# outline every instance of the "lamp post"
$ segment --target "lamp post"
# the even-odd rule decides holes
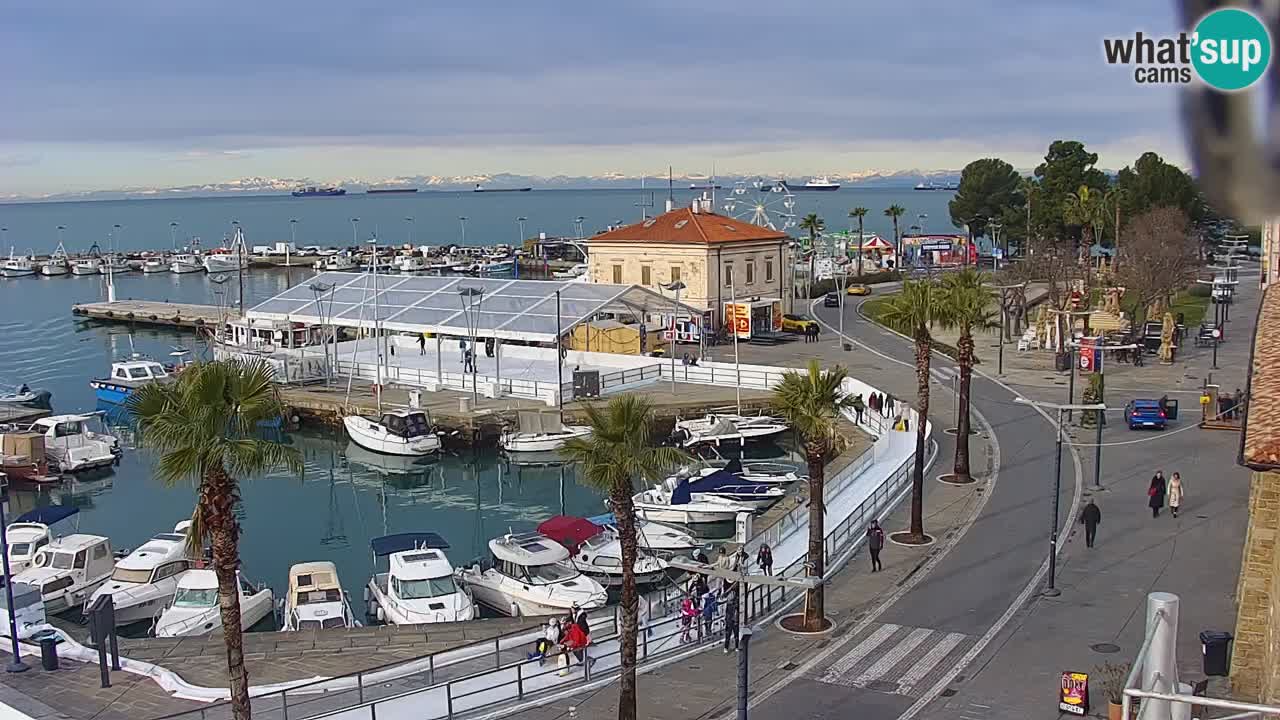
[[[322,301],[325,295],[335,288],[335,284],[328,284],[317,281],[308,286],[315,296],[315,301],[323,332],[328,325],[326,318],[324,305]],[[329,346],[330,344],[327,339],[322,344],[325,361],[325,386],[329,385],[330,381]],[[330,309],[332,309],[332,296],[330,296]]]
[[[360,220],[357,216],[350,219],[353,230],[353,247],[357,247],[359,245],[358,238],[358,225]]]
[[[461,245],[465,245],[466,241],[466,222],[468,218],[465,216],[459,216],[458,220],[459,220],[461,229],[460,242]]]
[[[518,245],[522,248],[526,237],[525,232],[525,223],[528,217],[522,216],[516,218],[516,222],[518,226]]]
[[[585,220],[585,216],[577,216],[574,221],[576,228],[577,236],[576,234],[577,239],[582,239],[584,235],[583,224]]]
[[[483,288],[465,287],[460,289],[459,295],[468,332],[471,337],[471,369],[473,381],[472,394],[473,409],[478,400],[476,364],[477,353],[476,348],[480,310],[483,297]]]
[[[671,355],[671,390],[674,396],[675,391],[676,375],[675,361],[676,351],[677,319],[678,319],[680,291],[687,287],[680,279],[662,286],[666,289],[674,291],[674,298],[671,325],[670,323],[671,333],[670,353]]]
[[[291,252],[296,246],[296,227],[298,222],[298,218],[291,218],[290,221],[291,238],[290,245],[286,247],[286,267],[291,267]]]
[[[9,550],[7,542],[7,533],[2,530],[6,525],[5,518],[8,502],[8,482],[7,477],[4,473],[0,473],[0,556],[2,560],[5,579],[4,586],[8,612],[8,623],[10,632],[12,660],[6,667],[6,671],[10,673],[22,673],[30,668],[21,661],[15,613],[12,584],[9,580],[13,578],[9,561]]]
[[[409,246],[412,250],[414,241],[414,231],[415,219],[411,216],[406,216],[404,219],[407,225],[407,240]]]
[[[180,224],[175,221],[169,223],[170,230],[171,236],[171,250],[176,252],[176,231]]]
[[[928,214],[924,213],[917,214],[918,223],[921,229],[921,235],[927,234],[927,231],[925,230],[926,224],[925,222],[928,218]]]
[[[993,271],[999,270],[999,262],[1000,258],[995,257],[995,251],[999,244],[998,238],[999,233],[1003,226],[1001,222],[991,222],[988,226],[992,233],[991,237],[992,243],[993,267]],[[1002,247],[1001,257],[1007,259],[1007,247]]]
[[[1046,588],[1042,595],[1053,597],[1062,594],[1056,587],[1056,565],[1059,501],[1061,482],[1062,446],[1064,432],[1063,425],[1063,412],[1071,410],[1089,410],[1105,412],[1106,408],[1105,404],[1059,404],[1032,400],[1022,397],[1016,397],[1014,402],[1052,410],[1055,412],[1056,451],[1054,482],[1051,505],[1051,527],[1049,539],[1049,568]]]

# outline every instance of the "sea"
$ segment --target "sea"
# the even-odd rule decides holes
[[[242,480],[241,551],[245,576],[283,592],[292,563],[333,560],[356,606],[375,565],[368,541],[386,533],[421,531],[439,532],[450,544],[449,556],[457,566],[486,554],[490,537],[532,529],[557,513],[588,516],[606,512],[601,494],[579,483],[575,468],[561,463],[523,464],[491,450],[465,451],[406,466],[355,448],[341,433],[296,430],[281,437],[302,451],[306,467],[300,475],[281,472]],[[94,243],[123,250],[169,249],[171,222],[178,222],[177,245],[192,235],[220,240],[234,219],[242,225],[250,245],[287,240],[294,218],[298,245],[350,245],[353,218],[360,218],[356,232],[376,231],[383,242],[440,245],[462,241],[462,217],[466,217],[466,244],[516,243],[520,236],[515,218],[526,217],[526,234],[575,235],[577,217],[583,216],[584,232],[640,218],[639,190],[534,191],[521,193],[419,193],[412,195],[321,198],[261,197],[126,200],[0,205],[0,226],[19,251],[49,252],[57,245],[57,225],[65,226],[65,248],[74,254]],[[106,299],[103,277],[0,278],[0,386],[25,384],[52,392],[55,413],[98,410],[89,380],[106,374],[112,361],[136,352],[166,361],[185,351],[204,358],[208,352],[190,331],[93,322],[71,315],[72,304]],[[126,419],[114,414],[109,419],[127,449],[116,468],[37,489],[15,487],[10,494],[6,520],[40,505],[74,505],[81,511],[62,528],[109,536],[115,549],[132,548],[190,516],[195,496],[192,482],[168,486],[154,478],[155,454],[139,449]],[[856,189],[825,193],[796,193],[796,214],[815,212],[829,219],[828,227],[845,227],[849,207],[868,206],[867,229],[891,237],[891,226],[880,212],[894,202],[908,208],[907,218],[926,213],[941,229],[950,193]],[[133,274],[115,277],[117,298],[211,304],[235,303],[236,281],[218,285],[203,274]],[[244,300],[249,307],[311,277],[310,268],[249,269],[244,275]],[[785,443],[753,449],[751,456],[799,460]]]

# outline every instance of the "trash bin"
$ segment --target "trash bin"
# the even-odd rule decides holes
[[[1070,353],[1064,352],[1055,354],[1055,371],[1066,371],[1072,369],[1072,358]]]
[[[59,665],[57,649],[57,638],[47,637],[40,640],[41,663],[44,670],[50,671],[59,669]]]
[[[1202,631],[1200,635],[1203,657],[1203,671],[1206,676],[1228,676],[1229,668],[1230,646],[1234,636],[1229,632],[1219,631]]]

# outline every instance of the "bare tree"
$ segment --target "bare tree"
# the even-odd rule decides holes
[[[1136,303],[1134,324],[1140,321],[1148,306],[1157,301],[1170,302],[1175,293],[1194,279],[1198,263],[1197,240],[1192,235],[1188,217],[1181,209],[1161,206],[1133,218],[1123,232],[1122,262],[1116,281],[1125,288],[1126,298]]]
[[[999,283],[1007,285],[1022,283],[1042,283],[1046,285],[1048,303],[1054,310],[1065,311],[1070,306],[1073,288],[1083,281],[1084,289],[1083,297],[1088,298],[1091,275],[1088,262],[1082,262],[1067,244],[1036,237],[1030,244],[1031,250],[1027,257],[1018,263],[1011,265],[999,279]],[[1055,313],[1059,342],[1066,336],[1067,314]],[[1025,297],[1023,297],[1023,310],[1025,314]]]

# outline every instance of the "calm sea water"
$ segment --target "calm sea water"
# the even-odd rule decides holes
[[[637,222],[641,211],[636,205],[654,195],[658,211],[662,211],[666,190],[641,192],[637,190],[553,190],[516,193],[421,192],[410,195],[369,195],[355,193],[340,197],[295,198],[286,196],[0,204],[0,227],[8,228],[0,242],[6,254],[10,245],[42,253],[51,251],[57,244],[57,225],[65,226],[65,244],[69,252],[83,251],[96,241],[106,248],[109,234],[115,233],[115,246],[131,250],[168,248],[171,244],[170,223],[176,221],[179,246],[189,237],[198,235],[206,246],[217,245],[231,230],[231,221],[240,221],[250,245],[289,240],[294,229],[300,245],[342,246],[352,244],[353,232],[363,242],[375,231],[383,244],[402,244],[411,238],[418,245],[521,243],[519,217],[525,217],[525,235],[574,236],[578,230],[574,219],[584,217],[582,231],[588,235],[611,224]],[[890,238],[893,226],[882,211],[895,202],[908,210],[901,220],[902,231],[924,220],[926,230],[952,230],[946,205],[954,193],[913,191],[909,188],[884,189],[844,188],[834,192],[795,192],[795,214],[818,213],[832,230],[849,228],[848,210],[860,205],[870,209],[864,228]],[[686,205],[695,194],[687,189],[674,192],[677,205]],[[725,189],[717,194],[716,212],[723,212]],[[770,213],[782,212],[778,195]],[[744,205],[733,215],[749,215]],[[360,220],[353,229],[352,218]]]

